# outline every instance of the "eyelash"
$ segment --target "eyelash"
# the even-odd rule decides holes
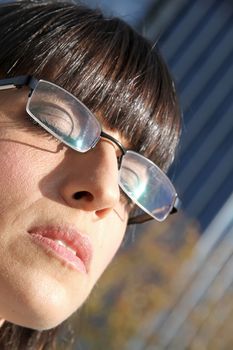
[[[31,117],[29,116],[31,115],[26,114],[26,119],[29,123],[30,121],[31,126],[34,126],[37,130],[37,132],[40,132],[50,140],[54,141],[58,143],[61,143],[61,141],[51,134],[46,130],[36,121]]]

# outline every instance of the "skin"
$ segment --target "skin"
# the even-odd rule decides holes
[[[110,262],[120,246],[125,232],[128,215],[128,209],[127,205],[120,196],[116,156],[118,151],[112,143],[103,139],[99,142],[95,148],[85,154],[81,154],[61,144],[27,120],[25,108],[29,89],[24,88],[0,91],[0,147],[1,151],[0,158],[0,279],[0,326],[4,319],[22,326],[41,330],[51,328],[62,322],[81,306],[86,299],[98,279]],[[28,230],[33,226],[47,224],[69,224],[88,237],[93,249],[93,256],[88,274],[82,274],[42,249],[31,240]],[[72,197],[75,192],[85,191],[84,195],[77,200]],[[117,133],[104,130],[121,141]]]

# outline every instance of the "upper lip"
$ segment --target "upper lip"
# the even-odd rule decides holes
[[[44,226],[38,226],[34,227],[28,231],[31,235],[32,233],[39,234],[44,237],[50,238],[56,240],[60,240],[64,242],[69,247],[76,251],[76,254],[83,262],[87,271],[89,269],[92,257],[92,245],[88,236],[81,233],[74,227],[69,225],[46,225]]]

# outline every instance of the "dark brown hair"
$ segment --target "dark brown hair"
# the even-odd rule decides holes
[[[89,9],[82,5],[67,1],[40,1],[20,0],[13,3],[0,5],[0,72],[1,78],[11,77],[27,74],[52,81],[66,89],[75,95],[95,113],[101,116],[101,122],[113,130],[117,129],[126,139],[134,150],[148,157],[164,170],[167,170],[173,159],[180,132],[180,115],[173,81],[164,62],[156,48],[127,24],[117,18],[105,18],[100,11]],[[21,330],[13,325],[11,330],[8,324],[3,326],[0,344],[0,349],[46,349],[46,342],[49,349],[53,349],[51,343],[53,331],[34,333],[37,331]],[[23,344],[6,346],[12,338],[12,334],[24,340]],[[33,345],[27,345],[26,339]]]
[[[152,159],[157,165],[166,170],[172,161],[179,136],[180,123],[179,112],[173,83],[167,68],[157,50],[147,40],[137,33],[128,25],[118,18],[104,18],[100,12],[89,9],[81,5],[76,5],[66,1],[19,1],[8,6],[0,6],[6,11],[5,16],[0,16],[0,45],[1,49],[0,58],[0,69],[2,76],[7,77],[25,74],[29,74],[52,81],[63,87],[75,95],[95,113],[100,113],[102,117],[102,122],[107,124],[110,128],[119,130],[130,144],[132,148]]]

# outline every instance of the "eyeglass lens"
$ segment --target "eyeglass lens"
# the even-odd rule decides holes
[[[72,95],[65,90],[52,83],[40,80],[33,92],[28,102],[27,111],[39,124],[45,128],[56,137],[71,147],[80,152],[86,152],[91,149],[100,138],[101,128],[99,122],[87,108],[78,100]]]
[[[26,109],[29,115],[45,129],[54,136],[70,147],[80,152],[86,152],[96,145],[101,136],[101,127],[98,121],[85,105],[84,105],[74,96],[62,88],[52,83],[40,79],[28,101]],[[156,165],[146,158],[135,152],[127,150],[122,160],[121,168],[119,174],[119,184],[122,189],[131,199],[135,203],[148,214],[159,221],[163,221],[167,217],[173,206],[176,195],[175,189],[165,174]]]

